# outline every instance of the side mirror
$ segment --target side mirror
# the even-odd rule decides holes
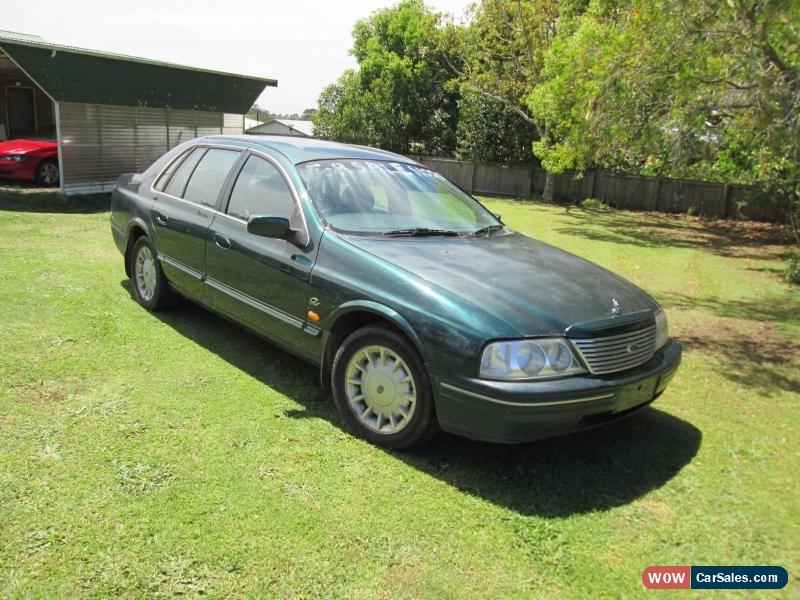
[[[502,222],[501,215],[498,213],[492,213],[493,215],[497,220]]]
[[[249,218],[247,225],[247,231],[251,234],[269,238],[283,239],[287,239],[291,232],[290,222],[287,218],[254,215]]]

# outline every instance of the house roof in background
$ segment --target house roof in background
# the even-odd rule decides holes
[[[308,136],[313,136],[314,132],[314,125],[312,121],[308,120],[279,119],[274,119],[274,121],[278,122],[292,129],[294,129]]]
[[[309,137],[313,137],[314,133],[314,125],[312,121],[306,120],[302,120],[275,118],[271,118],[264,122],[256,122],[252,125],[246,124],[245,130],[254,133],[258,133],[260,128],[265,127],[273,123],[277,123],[289,129],[295,130],[300,133]],[[253,121],[249,119],[246,121]]]
[[[0,57],[7,56],[47,94],[55,101],[211,111],[242,114],[248,110],[267,86],[277,86],[277,80],[211,70],[123,55],[54,44],[35,36],[0,30]]]

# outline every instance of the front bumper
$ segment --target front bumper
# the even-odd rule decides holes
[[[0,178],[4,179],[25,180],[31,181],[35,179],[34,167],[35,167],[34,161],[28,160],[20,162],[12,161],[8,161],[0,159]]]
[[[671,340],[646,364],[624,372],[601,376],[588,375],[534,382],[503,382],[435,375],[432,378],[438,419],[442,430],[479,440],[510,443],[530,441],[599,426],[627,416],[646,406],[662,393],[680,365],[682,349],[679,342]]]

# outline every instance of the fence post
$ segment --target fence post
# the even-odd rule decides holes
[[[477,168],[477,161],[473,159],[472,165],[472,169],[470,181],[470,188],[469,192],[471,195],[474,194],[475,190],[475,176]]]
[[[730,203],[731,191],[731,186],[729,183],[725,183],[722,192],[722,213],[721,217],[726,219],[730,217],[731,209]]]
[[[597,171],[592,171],[591,174],[591,180],[588,198],[594,198],[595,194],[595,188],[597,173]],[[580,198],[579,201],[581,200]]]
[[[652,210],[659,213],[660,203],[660,197],[662,185],[662,177],[658,176],[656,179],[655,197]]]

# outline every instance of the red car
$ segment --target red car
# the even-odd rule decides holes
[[[43,186],[55,186],[59,184],[58,146],[54,140],[47,137],[34,134],[28,138],[0,142],[0,178],[28,181],[34,181]]]

